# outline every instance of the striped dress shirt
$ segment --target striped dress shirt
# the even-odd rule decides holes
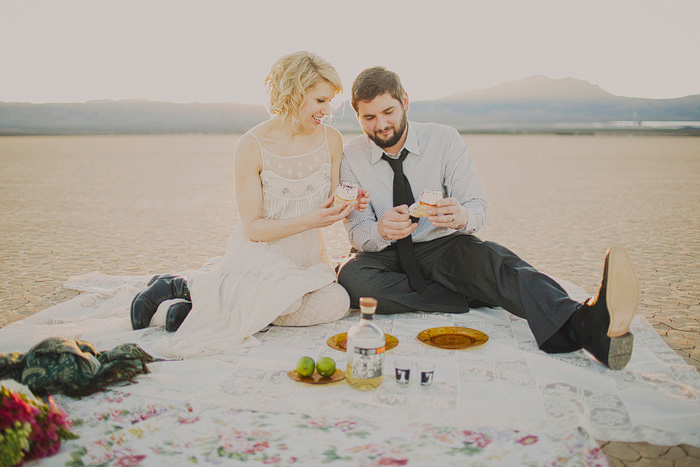
[[[403,163],[403,170],[410,183],[414,198],[417,202],[423,190],[441,190],[444,197],[456,197],[467,210],[470,219],[464,229],[457,231],[451,229],[434,227],[427,218],[420,218],[418,227],[412,235],[413,242],[425,242],[455,233],[471,234],[479,230],[484,224],[488,206],[482,182],[464,141],[454,128],[436,123],[419,123],[410,121],[408,125],[408,132],[404,147],[410,152]],[[345,145],[341,168],[341,181],[353,183],[371,191],[370,205],[364,212],[354,211],[346,218],[345,225],[352,245],[361,252],[376,252],[382,250],[394,242],[382,239],[378,232],[377,223],[386,210],[393,207],[393,172],[389,164],[381,158],[384,151],[363,134]]]

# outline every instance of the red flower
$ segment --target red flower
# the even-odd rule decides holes
[[[379,460],[379,461],[377,465],[384,466],[402,466],[407,464],[408,463],[408,459],[394,459],[392,458],[384,457]]]
[[[18,393],[10,392],[6,396],[1,399],[0,410],[0,429],[12,428],[14,421],[20,421],[21,423],[28,422],[34,426],[34,419],[39,416],[41,410],[26,402]]]
[[[266,442],[259,442],[254,444],[252,449],[254,452],[257,451],[262,451],[268,448],[269,448],[269,442],[265,441]]]
[[[127,455],[118,459],[114,465],[121,467],[134,467],[139,465],[143,459],[147,457],[144,455]]]

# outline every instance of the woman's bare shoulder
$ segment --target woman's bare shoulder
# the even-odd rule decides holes
[[[254,166],[261,167],[261,147],[256,135],[252,131],[254,130],[250,130],[239,138],[234,151],[234,156],[236,165]]]
[[[343,142],[343,138],[340,132],[336,129],[330,126],[327,126],[327,135],[329,147],[331,150],[331,152],[335,152],[340,151],[342,154]]]

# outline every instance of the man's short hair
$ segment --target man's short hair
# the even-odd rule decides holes
[[[353,82],[352,89],[351,104],[357,115],[358,112],[358,103],[361,101],[369,102],[381,94],[388,93],[399,102],[403,102],[405,91],[397,74],[382,66],[375,66],[364,70],[357,76]]]

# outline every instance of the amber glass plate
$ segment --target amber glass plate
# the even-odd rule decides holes
[[[327,345],[336,350],[345,352],[347,348],[347,333],[341,333],[330,337],[327,341]],[[385,350],[389,350],[398,346],[399,342],[398,338],[394,336],[389,334],[385,334],[386,345],[385,346]]]
[[[480,345],[484,343],[488,340],[488,335],[480,331],[474,329],[463,327],[439,327],[423,330],[416,336],[420,341],[432,346],[445,349],[461,349]]]
[[[318,372],[314,372],[311,376],[300,376],[296,370],[292,370],[288,372],[288,376],[293,380],[309,384],[325,384],[337,382],[345,379],[345,372],[337,368],[335,372],[331,377],[325,377],[321,376]]]

